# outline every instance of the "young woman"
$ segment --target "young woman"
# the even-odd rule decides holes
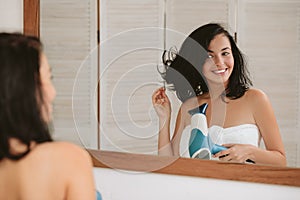
[[[49,200],[60,200],[67,199],[74,200],[91,199],[96,199],[95,187],[93,178],[91,158],[86,151],[72,144],[64,142],[52,142],[47,123],[51,121],[52,105],[56,93],[51,81],[51,71],[45,55],[43,54],[41,42],[37,38],[21,35],[23,34],[0,33],[0,148],[0,199]]]
[[[170,141],[170,129],[171,105],[164,88],[160,88],[153,93],[152,97],[152,101],[159,118],[159,138],[158,147],[160,155],[178,155],[183,153],[180,150],[180,143],[183,132],[190,132],[191,117],[188,111],[204,103],[208,103],[207,114],[209,133],[214,142],[229,148],[213,155],[223,161],[240,162],[242,163],[250,160],[258,164],[265,164],[286,166],[286,162],[285,153],[278,126],[272,107],[268,98],[265,93],[260,90],[251,87],[252,83],[249,77],[242,54],[236,45],[231,35],[220,24],[206,24],[193,31],[183,43],[181,48],[176,56],[174,60],[164,60],[166,71],[163,76],[167,83],[172,85],[179,99],[183,102],[179,110],[176,121],[175,130],[172,138]],[[265,149],[259,148],[259,142],[262,137],[266,148]]]

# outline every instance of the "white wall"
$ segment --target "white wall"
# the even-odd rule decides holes
[[[261,184],[223,180],[199,178],[183,176],[168,175],[152,173],[143,173],[137,172],[119,171],[112,169],[98,168],[94,168],[94,172],[95,176],[97,189],[100,191],[104,200],[185,200],[198,199],[211,200],[220,199],[224,200],[228,199],[233,200],[281,200],[285,199],[292,200],[299,200],[300,196],[300,187],[291,187],[275,185]]]
[[[23,0],[0,0],[0,31],[15,32],[23,32]]]

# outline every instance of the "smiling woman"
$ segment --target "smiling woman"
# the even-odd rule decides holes
[[[271,104],[267,96],[261,91],[250,87],[252,83],[249,77],[243,55],[235,43],[233,37],[220,25],[211,23],[201,26],[192,32],[183,43],[175,59],[164,61],[167,65],[163,77],[168,84],[172,84],[175,91],[179,99],[183,102],[178,113],[175,130],[172,138],[170,142],[170,120],[171,114],[170,101],[162,87],[153,93],[152,99],[154,106],[159,117],[159,137],[158,146],[160,155],[179,155],[179,150],[182,133],[191,123],[190,111],[205,103],[208,104],[207,116],[209,128],[208,132],[212,138],[213,142],[228,148],[215,154],[214,157],[223,161],[227,161],[243,163],[250,159],[253,163],[273,165],[286,166],[286,162],[285,153],[278,126]],[[266,150],[259,148],[259,138],[262,138],[266,146]],[[250,137],[252,133],[257,137]],[[214,127],[220,127],[218,130]]]
[[[204,24],[211,22],[218,23],[225,27],[236,40],[239,47],[247,56],[245,58],[254,86],[261,89],[268,96],[276,117],[286,152],[287,166],[295,167],[300,165],[298,125],[299,114],[298,110],[299,104],[299,81],[300,76],[298,68],[299,64],[299,51],[298,32],[296,28],[298,24],[297,9],[300,5],[299,1],[268,0],[260,1],[250,1],[246,0],[236,1],[227,0],[197,1],[191,1],[185,4],[177,0],[158,1],[154,0],[144,1],[126,0],[119,4],[110,1],[102,0],[100,9],[100,37],[102,42],[99,71],[104,75],[101,80],[101,110],[100,115],[102,119],[100,125],[103,129],[100,135],[101,141],[101,149],[137,153],[157,154],[157,144],[158,122],[149,97],[156,88],[163,85],[156,68],[163,72],[161,61],[161,55],[164,50],[174,46],[179,48],[189,32]],[[173,92],[166,90],[172,105],[171,129],[174,125],[180,103]],[[286,13],[286,17],[282,18],[280,13]],[[289,71],[284,67],[289,62]],[[273,48],[265,49],[269,46]]]
[[[172,157],[165,157],[146,155],[133,154],[92,150],[90,151],[94,157],[94,166],[99,167],[106,167],[144,171],[148,169],[145,163],[152,163],[152,165],[163,163],[169,163],[168,166],[156,168],[155,172],[181,175],[196,176],[203,177],[245,181],[278,184],[300,186],[300,169],[296,168],[289,168],[266,166],[254,165],[236,164],[232,163],[228,164],[211,161],[191,160],[191,159]],[[39,21],[39,8],[31,5],[39,5],[39,0],[24,0],[24,32],[30,34],[38,34],[39,28],[32,25]],[[169,17],[169,22],[175,21],[174,26],[181,20],[176,21],[176,17],[172,19]],[[181,29],[184,30],[191,30],[190,26]],[[191,23],[198,20],[190,20],[189,23]],[[175,7],[170,11],[175,11],[177,7]],[[188,23],[184,23],[185,27]],[[247,177],[243,176],[247,173]],[[221,13],[219,11],[215,14]],[[217,10],[220,7],[216,7]],[[176,162],[173,162],[175,158]],[[196,169],[198,170],[191,170]]]

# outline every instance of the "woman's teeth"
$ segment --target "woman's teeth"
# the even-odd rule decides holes
[[[222,70],[217,70],[213,71],[214,73],[219,74],[223,73],[227,70],[225,69],[220,69]]]

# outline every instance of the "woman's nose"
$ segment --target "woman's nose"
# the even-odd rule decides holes
[[[215,56],[215,57],[214,61],[216,66],[219,67],[223,66],[224,64],[224,63],[223,59],[219,56]]]

